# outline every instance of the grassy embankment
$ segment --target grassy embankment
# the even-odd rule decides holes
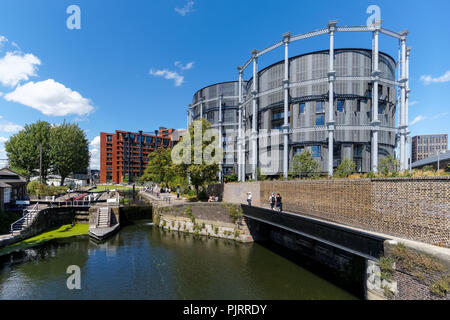
[[[10,245],[0,249],[0,256],[3,255],[8,254],[12,252],[19,251],[36,246],[51,240],[61,238],[66,238],[83,235],[88,235],[89,225],[77,224],[72,227],[71,225],[65,225],[55,229],[49,231],[28,239]]]
[[[128,190],[132,190],[132,187],[124,186],[105,185],[96,185],[98,186],[94,189],[89,191],[90,192],[102,192],[108,190],[106,189],[113,190],[124,190],[124,191]],[[136,190],[140,187],[136,186]]]

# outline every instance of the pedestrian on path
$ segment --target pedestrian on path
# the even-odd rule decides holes
[[[275,194],[272,192],[271,196],[269,198],[269,203],[272,210],[274,210],[276,199]]]
[[[282,198],[280,194],[281,193],[277,193],[276,200],[276,206],[279,212],[283,211],[282,210]]]
[[[180,197],[180,187],[181,186],[177,185],[176,190],[177,195],[177,199],[181,198]]]
[[[248,192],[247,197],[247,201],[249,206],[251,206],[252,198],[252,193],[250,192]]]

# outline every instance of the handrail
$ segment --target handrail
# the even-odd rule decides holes
[[[39,203],[37,203],[30,209],[24,209],[24,213],[25,212],[27,213],[23,215],[23,217],[16,221],[11,224],[10,227],[11,235],[15,230],[15,225],[22,221],[27,224],[28,227],[30,220],[32,221],[34,217],[34,216],[31,215],[39,212]]]
[[[100,206],[97,210],[97,218],[96,227],[98,227],[100,222],[100,216],[101,210]]]

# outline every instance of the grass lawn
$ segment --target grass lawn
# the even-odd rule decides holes
[[[98,186],[94,189],[89,191],[90,192],[100,192],[108,190],[106,189],[113,190],[132,190],[132,187],[124,186],[103,185],[102,185],[96,185]],[[136,190],[140,187],[136,186]]]
[[[62,238],[66,238],[83,235],[87,235],[89,230],[89,225],[77,224],[72,227],[71,225],[65,225],[53,230],[49,231],[28,239],[10,245],[0,249],[0,256],[11,253],[11,252],[23,250],[43,243],[53,239]]]

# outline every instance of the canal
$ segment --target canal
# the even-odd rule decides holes
[[[242,244],[220,239],[197,238],[191,235],[174,232],[161,231],[150,223],[145,222],[124,227],[116,235],[105,242],[98,244],[86,237],[55,240],[34,248],[6,256],[0,257],[0,299],[358,299],[354,295],[335,285],[275,251],[256,243],[250,244]],[[68,290],[66,286],[67,277],[66,270],[69,265],[78,265],[81,270],[81,290]]]

